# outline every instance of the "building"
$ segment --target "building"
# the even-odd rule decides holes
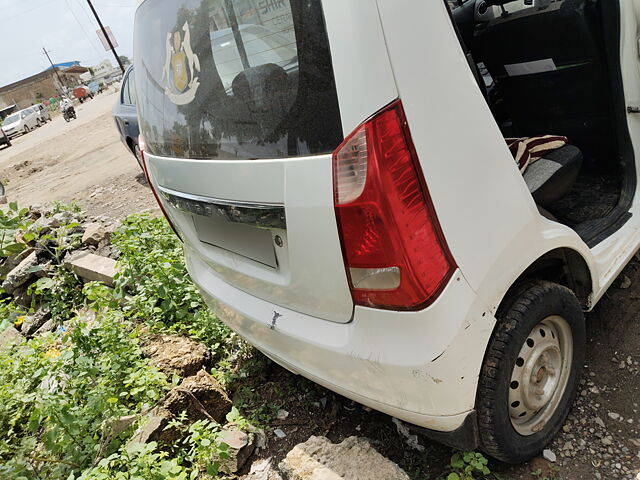
[[[79,66],[78,62],[68,62],[70,66],[64,66],[67,64],[61,64],[64,68],[55,66],[35,75],[29,77],[5,86],[0,87],[0,117],[4,117],[13,111],[22,109],[51,98],[59,94],[66,88],[74,87],[80,83],[80,75],[88,71],[86,68]]]
[[[110,83],[112,79],[122,74],[119,66],[114,67],[111,61],[105,59],[98,64],[92,68],[93,72],[93,76],[92,80],[101,83]]]
[[[50,67],[49,67],[45,70],[50,70],[54,68],[57,68],[61,70],[76,66],[80,66],[80,62],[78,61],[73,61],[69,62],[66,62],[54,64]]]

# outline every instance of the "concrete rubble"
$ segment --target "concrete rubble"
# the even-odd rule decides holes
[[[365,471],[367,480],[409,480],[409,476],[397,465],[377,452],[366,439],[358,437],[350,437],[338,444],[334,444],[325,437],[312,436],[306,442],[299,444],[293,448],[279,465],[279,469],[288,480],[361,480]]]
[[[110,235],[107,230],[101,223],[94,222],[84,225],[85,230],[82,239],[82,244],[85,245],[96,246]]]
[[[38,259],[35,251],[32,251],[29,255],[24,258],[19,264],[8,273],[2,285],[2,288],[6,293],[11,294],[19,287],[23,285],[33,274],[32,269],[38,265]]]
[[[114,278],[117,272],[116,261],[110,258],[96,255],[86,251],[77,251],[70,255],[65,259],[65,265],[81,278],[86,281],[97,281],[110,286],[114,286]]]

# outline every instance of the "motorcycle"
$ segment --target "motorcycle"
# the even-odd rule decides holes
[[[63,113],[63,117],[66,122],[68,122],[72,119],[70,118],[77,119],[75,110],[73,106],[70,106],[64,110]]]

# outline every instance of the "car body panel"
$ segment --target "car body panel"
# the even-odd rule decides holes
[[[480,365],[474,358],[484,354],[484,345],[476,340],[477,336],[487,337],[490,333],[490,322],[483,321],[488,315],[484,306],[458,272],[437,301],[424,311],[399,313],[357,307],[352,321],[347,324],[329,322],[277,306],[248,294],[209,274],[208,268],[197,253],[187,247],[186,255],[189,272],[202,290],[206,300],[218,317],[267,355],[288,368],[348,397],[412,423],[428,428],[448,431],[457,428],[474,406],[476,380]],[[273,322],[273,310],[281,315]]]
[[[350,321],[353,307],[349,291],[338,237],[332,200],[331,156],[316,156],[284,160],[232,161],[180,160],[145,154],[151,178],[161,188],[208,197],[214,192],[216,199],[232,202],[237,201],[284,206],[286,217],[286,230],[272,229],[272,236],[280,235],[282,247],[270,243],[267,247],[276,250],[277,268],[267,266],[220,247],[200,242],[192,216],[179,211],[172,205],[165,206],[187,242],[197,246],[198,253],[210,264],[212,272],[239,288],[290,309],[338,322]],[[313,184],[300,188],[309,177],[317,180]],[[312,256],[308,249],[313,245]],[[311,214],[313,222],[309,223]]]
[[[115,123],[120,135],[121,140],[126,147],[135,155],[135,147],[138,143],[138,138],[140,133],[137,112],[135,104],[125,102],[124,94],[124,90],[127,86],[133,67],[129,67],[125,74],[124,80],[121,86],[121,90],[118,96],[118,100],[114,106],[112,111]]]

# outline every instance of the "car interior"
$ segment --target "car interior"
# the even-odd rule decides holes
[[[620,15],[618,2],[605,0],[447,0],[458,35],[479,85],[505,138],[535,137],[545,135],[567,136],[568,144],[546,155],[525,170],[523,177],[543,216],[571,227],[592,247],[620,228],[630,217],[629,209],[635,190],[635,160],[627,125],[620,64]]]

